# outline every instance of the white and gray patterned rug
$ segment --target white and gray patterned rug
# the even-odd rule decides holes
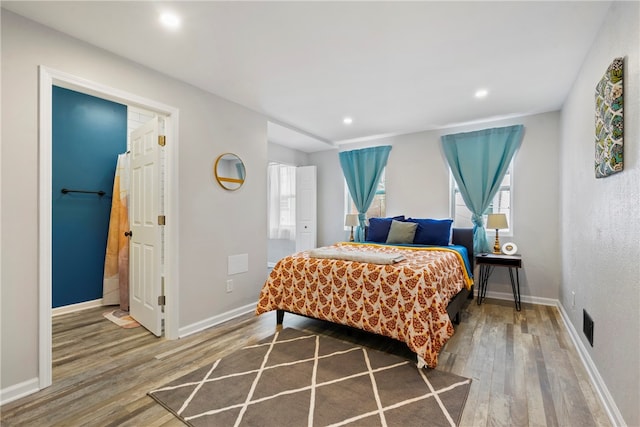
[[[344,425],[363,426],[456,426],[459,422],[472,380],[436,370],[418,369],[415,363],[400,357],[321,335],[313,335],[293,329],[285,329],[255,345],[246,347],[208,366],[199,369],[159,389],[151,391],[149,395],[188,425],[197,426],[336,426]]]

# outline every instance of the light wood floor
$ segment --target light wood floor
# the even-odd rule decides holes
[[[230,353],[239,348],[271,335],[275,329],[275,314],[269,313],[258,317],[248,315],[186,338],[170,341],[152,336],[142,328],[122,329],[102,317],[105,307],[60,316],[53,319],[53,386],[34,394],[1,407],[1,426],[182,426],[178,420],[148,396],[147,392]],[[438,368],[473,379],[461,424],[467,426],[606,426],[610,423],[555,308],[523,304],[522,312],[515,312],[512,303],[489,300],[479,307],[473,300],[467,306],[454,336],[442,351]],[[287,314],[283,325],[324,333],[408,357],[413,357],[404,344],[326,323]]]

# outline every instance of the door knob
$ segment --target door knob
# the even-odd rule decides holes
[[[124,232],[124,235],[127,237],[132,237],[132,232],[131,230],[129,231]]]

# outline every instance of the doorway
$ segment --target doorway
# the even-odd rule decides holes
[[[38,274],[39,288],[39,383],[40,390],[52,384],[52,330],[51,326],[52,302],[52,226],[51,222],[52,200],[51,188],[52,184],[52,97],[53,85],[127,105],[136,106],[166,116],[165,125],[166,142],[165,159],[165,215],[167,219],[164,234],[165,263],[163,272],[166,304],[164,309],[165,321],[164,325],[165,337],[169,339],[178,338],[178,291],[177,271],[178,247],[177,243],[178,219],[178,164],[177,160],[178,146],[178,109],[152,100],[52,69],[40,65],[39,70],[39,198],[39,270]]]
[[[127,106],[60,87],[54,85],[52,112],[53,117],[52,156],[52,305],[54,313],[62,311],[67,312],[89,304],[101,305],[105,303],[103,296],[104,270],[108,231],[109,231],[114,177],[118,155],[127,151]]]
[[[268,206],[267,212],[268,228],[267,267],[272,268],[278,260],[295,252],[296,214],[296,166],[272,162],[268,166],[267,188]]]
[[[317,225],[316,202],[316,166],[292,166],[271,161],[268,166],[267,188],[268,206],[268,230],[267,267],[272,268],[278,260],[293,253],[316,248],[316,231]]]

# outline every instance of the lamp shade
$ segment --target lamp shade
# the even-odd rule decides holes
[[[345,218],[345,226],[347,226],[354,227],[359,225],[358,214],[347,214]]]
[[[488,218],[486,228],[489,229],[507,229],[508,227],[506,215],[507,214],[499,213],[497,214],[488,214]]]

